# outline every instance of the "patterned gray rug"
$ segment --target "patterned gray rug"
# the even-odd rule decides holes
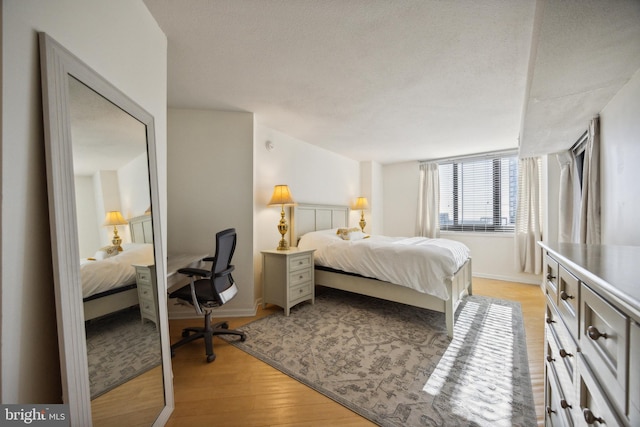
[[[280,312],[255,321],[240,328],[248,334],[245,343],[230,340],[234,345],[381,426],[536,426],[536,416],[528,364],[524,326],[519,303],[477,296],[467,297],[456,313],[455,337],[451,341],[447,336],[443,314],[332,289],[318,287],[315,305],[305,303],[294,308],[288,318]]]
[[[161,363],[159,332],[153,323],[148,321],[141,322],[139,308],[131,308],[90,321],[85,324],[91,400],[111,390],[132,378],[141,374],[157,366]]]

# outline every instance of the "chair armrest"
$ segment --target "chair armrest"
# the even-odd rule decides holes
[[[235,270],[235,266],[231,265],[228,265],[230,266],[226,269],[220,272],[215,274],[215,277],[223,277],[229,275]]]
[[[190,277],[195,276],[205,277],[209,277],[212,273],[208,270],[193,268],[182,268],[176,271],[178,272],[178,273],[186,275]]]

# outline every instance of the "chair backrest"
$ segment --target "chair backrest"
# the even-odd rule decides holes
[[[237,237],[235,227],[218,232],[216,235],[216,248],[215,257],[212,267],[211,281],[213,293],[218,299],[218,304],[223,304],[230,300],[237,292],[237,288],[235,285],[231,272],[234,268],[231,262],[235,249]]]

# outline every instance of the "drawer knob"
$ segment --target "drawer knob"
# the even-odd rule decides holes
[[[593,413],[589,408],[585,408],[583,411],[583,415],[585,420],[588,424],[594,424],[595,422],[604,423],[603,419],[599,417],[596,417]]]
[[[605,333],[601,333],[596,327],[591,325],[587,329],[587,333],[589,337],[590,338],[595,341],[602,337],[603,339],[607,339],[608,337],[609,336]]]
[[[557,322],[550,317],[547,317],[545,321],[546,321],[547,325],[548,324],[556,323]]]
[[[563,409],[572,408],[572,406],[564,399],[562,399],[560,403],[560,404]]]
[[[573,299],[574,297],[575,296],[570,295],[565,291],[564,290],[560,293],[560,297],[562,300]]]
[[[549,363],[551,363],[555,361],[555,359],[550,356],[552,355],[548,355],[546,359]]]
[[[563,349],[561,349],[559,353],[562,358],[570,357],[574,357],[573,356],[572,354],[567,352]]]
[[[554,411],[550,406],[547,406],[546,409],[547,414],[550,415],[553,413],[556,413],[555,409]]]
[[[556,276],[553,276],[550,272],[548,275],[547,273],[547,277],[546,275],[547,280],[552,280],[556,278]]]

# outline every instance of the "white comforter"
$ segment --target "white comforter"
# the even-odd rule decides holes
[[[135,283],[135,269],[134,265],[154,265],[153,244],[129,243],[123,245],[123,251],[112,257],[97,260],[81,259],[81,280],[83,288],[83,298],[113,289]]]
[[[341,239],[333,229],[306,233],[299,242],[298,247],[305,249],[316,249],[314,256],[315,264],[405,286],[446,300],[449,296],[445,282],[453,276],[469,257],[470,250],[462,243],[445,239],[432,239],[420,237],[405,238],[401,237],[372,236],[364,239],[351,241]]]

